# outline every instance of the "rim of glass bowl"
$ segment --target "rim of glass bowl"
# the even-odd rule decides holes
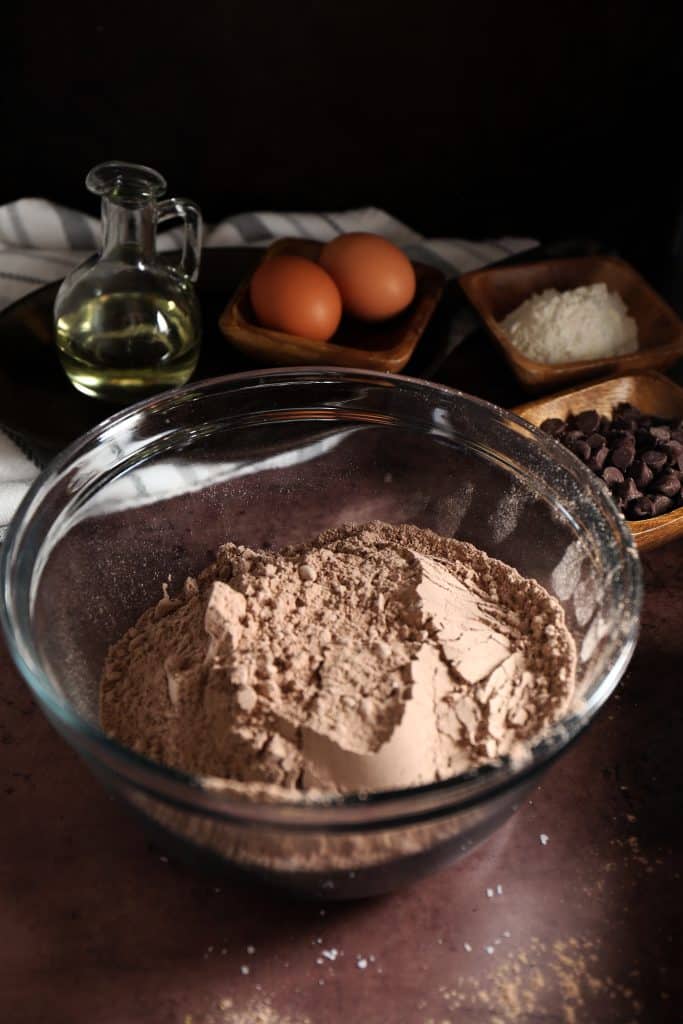
[[[335,831],[395,827],[458,812],[521,784],[549,763],[583,731],[613,691],[628,664],[637,641],[642,590],[640,564],[631,532],[597,478],[573,455],[539,429],[509,411],[454,388],[410,377],[330,367],[304,367],[249,372],[208,379],[137,403],[108,418],[68,446],[34,481],[9,526],[0,555],[0,577],[2,584],[0,615],[10,654],[27,683],[47,712],[71,733],[81,753],[102,763],[124,782],[180,808],[233,822],[279,828],[324,829]],[[607,670],[581,708],[558,723],[545,738],[530,748],[530,757],[519,765],[507,759],[446,780],[406,789],[349,795],[319,802],[302,800],[264,802],[227,793],[209,779],[175,770],[144,758],[112,739],[55,693],[35,654],[27,614],[21,613],[21,581],[14,580],[14,570],[32,514],[72,463],[126,423],[131,427],[144,414],[158,415],[213,393],[305,383],[316,387],[364,382],[446,400],[470,403],[493,414],[502,424],[529,438],[575,478],[580,489],[591,496],[599,532],[612,537],[611,554],[618,558],[623,584],[621,599],[625,611],[614,634],[608,638]],[[28,561],[33,571],[40,551],[40,545]],[[142,456],[152,443],[150,438],[136,454]],[[29,585],[26,581],[22,600],[28,604]],[[122,456],[120,463],[130,469],[134,462]]]

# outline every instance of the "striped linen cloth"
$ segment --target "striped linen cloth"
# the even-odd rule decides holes
[[[0,543],[3,538],[8,524],[31,483],[39,471],[38,466],[28,457],[24,454],[18,445],[9,435],[0,428]]]
[[[300,237],[326,241],[348,231],[366,231],[384,236],[402,248],[411,258],[434,265],[452,277],[530,248],[537,244],[534,239],[514,237],[475,242],[453,238],[425,238],[380,208],[368,207],[333,213],[282,213],[269,211],[240,213],[204,229],[203,247],[248,246],[265,247],[278,237]],[[40,198],[23,198],[0,207],[0,311],[37,288],[61,278],[101,245],[100,221],[79,211],[57,205]],[[22,451],[9,431],[3,429],[0,407],[0,541],[12,516],[38,468]],[[158,240],[159,251],[167,251],[180,247],[183,229],[179,227],[161,233]]]

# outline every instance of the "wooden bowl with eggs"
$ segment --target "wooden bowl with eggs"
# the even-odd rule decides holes
[[[322,341],[290,334],[260,325],[254,312],[250,298],[251,277],[243,282],[219,318],[219,327],[226,339],[255,361],[271,366],[290,365],[330,365],[361,368],[386,372],[399,372],[408,363],[440,299],[445,283],[445,277],[438,269],[418,262],[412,262],[415,278],[415,296],[405,310],[385,320],[369,322],[344,314],[337,329],[329,340]],[[297,256],[317,263],[324,243],[302,239],[281,239],[272,244],[264,253],[263,262],[282,256]]]

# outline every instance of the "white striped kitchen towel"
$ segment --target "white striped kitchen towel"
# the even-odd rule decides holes
[[[401,247],[413,258],[436,265],[451,277],[533,247],[537,243],[533,239],[513,237],[474,242],[452,238],[425,238],[380,208],[368,207],[334,213],[310,213],[249,212],[234,215],[205,230],[204,247],[245,246],[264,247],[280,236],[311,238],[326,241],[348,231],[366,231],[382,235]],[[99,221],[79,211],[63,207],[40,198],[23,198],[0,207],[0,311],[33,290],[62,277],[99,247],[101,238]],[[13,513],[38,470],[3,429],[0,407],[0,540]],[[166,251],[179,247],[182,229],[176,228],[159,235],[159,250]]]
[[[425,238],[383,210],[369,207],[330,214],[262,212],[240,213],[205,229],[205,247],[238,246],[264,247],[278,237],[303,237],[326,241],[341,233],[352,231],[367,231],[384,236],[399,245],[412,257],[438,266],[449,276],[454,276],[525,250],[536,244],[533,239],[506,237],[490,241],[473,242],[454,238]],[[23,198],[0,207],[0,310],[36,288],[62,277],[100,245],[100,221],[79,211],[59,206],[39,198]],[[165,232],[160,236],[159,247],[162,251],[177,248],[181,240],[180,227]]]
[[[31,483],[39,472],[38,466],[29,459],[10,436],[0,429],[0,543],[15,511]]]

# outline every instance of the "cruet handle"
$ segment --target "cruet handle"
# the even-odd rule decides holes
[[[203,225],[201,212],[197,204],[190,200],[177,198],[170,198],[158,203],[156,207],[156,216],[157,226],[168,220],[179,218],[184,222],[184,230],[183,247],[178,269],[193,282],[197,280],[199,269],[201,250],[201,238]]]

